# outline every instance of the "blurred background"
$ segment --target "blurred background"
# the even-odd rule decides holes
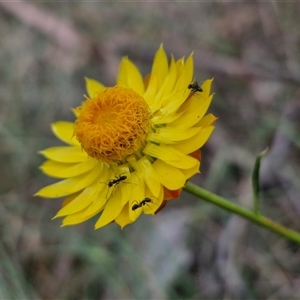
[[[214,100],[209,111],[219,117],[215,131],[202,152],[201,174],[193,178],[193,182],[246,207],[251,207],[251,172],[256,156],[268,146],[270,150],[262,164],[261,175],[262,197],[260,207],[263,214],[276,221],[300,232],[300,182],[299,178],[300,154],[300,1],[275,1],[230,2],[224,1],[139,2],[37,1],[0,2],[0,163],[1,169],[0,192],[0,299],[300,299],[300,246],[183,192],[179,200],[173,201],[155,217],[141,216],[138,221],[122,230],[115,223],[94,232],[96,218],[77,226],[60,228],[61,219],[52,220],[64,199],[45,200],[32,195],[43,186],[55,181],[42,174],[38,167],[45,160],[36,152],[61,143],[51,134],[50,123],[61,120],[74,120],[71,108],[81,104],[85,91],[84,76],[92,77],[107,85],[114,85],[120,59],[126,55],[147,75],[155,52],[162,42],[166,51],[178,58],[194,52],[195,64],[195,77],[199,83],[213,77]]]

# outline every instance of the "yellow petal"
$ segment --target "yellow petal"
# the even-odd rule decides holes
[[[181,107],[184,102],[186,101],[186,96],[185,94],[182,90],[169,96],[168,102],[165,107],[164,106],[161,110],[162,113],[166,112],[165,113],[169,114],[173,113],[177,111],[179,107]]]
[[[186,128],[194,126],[198,122],[200,121],[206,112],[210,105],[213,97],[213,95],[211,95],[207,98],[203,98],[199,92],[199,97],[198,99],[198,94],[197,92],[197,96],[194,96],[188,101],[183,106],[180,110],[182,109],[184,110],[184,114],[178,119],[169,125],[169,126]]]
[[[143,156],[140,160],[137,161],[138,171],[142,174],[144,174],[144,179],[152,195],[157,198],[160,194],[162,189],[162,186],[158,177],[152,165],[147,158],[147,157]]]
[[[64,199],[62,204],[61,207],[63,207],[67,205],[75,199],[81,192],[81,191],[74,193],[69,195]],[[56,217],[51,218],[53,219]]]
[[[124,57],[121,62],[120,66],[119,75],[117,81],[117,85],[121,85],[127,87],[127,88],[131,88],[139,94],[142,95],[144,94],[144,84],[143,79],[137,67],[126,57]]]
[[[126,176],[127,178],[126,180],[122,181],[118,188],[121,188],[122,190],[122,205],[123,205],[128,202],[128,199],[130,199],[132,192],[132,188],[133,188],[131,180],[131,175],[128,164],[124,164],[119,166],[118,167],[118,174],[120,174],[120,176]]]
[[[106,199],[110,199],[108,198],[114,193],[116,189],[121,189],[122,191],[122,199],[124,200],[124,204],[122,201],[122,205],[124,205],[128,200],[131,195],[132,185],[131,178],[131,174],[127,163],[119,166],[114,165],[110,165],[109,169],[108,169],[106,174],[101,177],[106,179],[102,179],[101,183],[105,183],[108,187],[107,188]],[[125,177],[125,179],[120,179],[121,177]],[[109,184],[113,183],[111,186]]]
[[[167,57],[162,45],[161,45],[155,55],[152,67],[151,74],[148,85],[146,91],[143,96],[147,103],[150,105],[154,102],[154,98],[157,92],[158,91],[159,91],[163,84],[165,80],[168,73],[168,62]]]
[[[162,113],[156,114],[151,118],[151,122],[152,120],[153,124],[158,125],[163,124],[163,125],[171,123],[178,119],[183,113],[184,112],[176,113],[172,113],[170,114],[165,111],[165,108],[164,108],[159,111]]]
[[[133,172],[131,178],[132,181],[135,185],[133,191],[132,197],[129,201],[129,218],[133,221],[134,221],[139,217],[143,210],[139,208],[135,210],[132,209],[133,205],[135,204],[139,204],[145,197],[145,186],[144,181],[141,175],[141,173],[135,172]]]
[[[176,84],[177,91],[181,92],[185,91],[188,87],[188,85],[192,82],[193,76],[193,69],[194,65],[193,60],[193,54],[191,54],[187,59],[183,66],[181,75],[178,80]]]
[[[72,108],[71,110],[77,119],[79,116],[81,111],[80,107],[75,107],[77,108]]]
[[[179,142],[178,143],[173,145],[173,147],[177,149],[179,151],[185,154],[188,154],[193,152],[196,150],[201,148],[207,141],[213,131],[215,127],[213,126],[208,126],[210,127],[205,127],[201,128],[197,137],[193,137],[189,139]]]
[[[155,96],[153,98],[151,102],[147,102],[150,108],[150,110],[153,114],[154,113],[159,110],[162,106],[163,101],[162,103],[163,95],[164,91],[163,86],[157,92]]]
[[[82,162],[88,160],[89,158],[86,152],[84,152],[81,148],[77,147],[67,146],[61,146],[57,147],[53,147],[49,148],[38,152],[48,159],[53,160],[59,162],[69,163]]]
[[[158,87],[158,80],[156,76],[156,74],[151,74],[150,79],[151,77],[151,79],[143,96],[143,97],[149,106],[153,103],[155,95],[157,91]]]
[[[150,134],[147,139],[154,141],[158,143],[167,144],[172,144],[179,141],[185,140],[194,136],[198,134],[200,129],[201,128],[193,127],[185,129],[171,127],[165,126],[167,127],[159,128],[155,131],[157,132],[150,133]]]
[[[107,199],[104,193],[98,193],[95,198],[93,202],[86,208],[84,215],[85,218],[90,218],[95,215],[99,212],[103,210],[107,201]]]
[[[122,203],[121,194],[120,190],[116,190],[116,191],[109,199],[105,205],[104,209],[100,217],[96,223],[95,225],[95,229],[98,229],[112,222],[119,215],[123,208]]]
[[[90,158],[83,162],[79,163],[63,163],[50,160],[47,161],[42,164],[40,168],[44,173],[50,176],[57,178],[68,178],[77,176],[91,170],[93,168],[99,163],[97,160]]]
[[[80,146],[80,144],[74,135],[74,123],[70,122],[63,121],[59,121],[52,124],[51,125],[52,132],[56,135],[55,136],[64,142],[70,145],[79,146]]]
[[[178,65],[182,65],[182,67],[180,75],[175,85],[176,89],[174,89],[172,94],[168,95],[161,100],[162,104],[162,106],[166,106],[161,110],[166,112],[169,114],[174,112],[177,111],[180,106],[186,101],[187,97],[190,93],[188,86],[191,83],[193,74],[193,56],[191,53],[185,64],[183,59],[179,60]],[[171,101],[169,100],[172,99]]]
[[[75,213],[71,215],[66,216],[63,220],[61,227],[72,225],[75,225],[83,222],[86,221],[92,217],[100,212],[103,208],[100,208],[99,211],[95,212],[93,216],[86,216],[85,213],[86,209],[84,209],[79,212]]]
[[[105,205],[108,200],[106,189],[104,186],[101,186],[95,195],[94,199],[86,209],[84,215],[84,216],[89,218],[93,216],[99,212],[100,211],[104,209]]]
[[[86,89],[89,97],[92,98],[94,97],[97,92],[100,92],[105,90],[106,88],[105,86],[96,80],[87,77],[85,78],[86,84]]]
[[[114,191],[116,187],[116,185],[112,184],[114,185],[109,186],[109,183],[115,180],[116,180],[117,172],[116,174],[115,169],[110,166],[108,168],[106,164],[101,173],[101,180],[98,182],[106,186],[106,190],[105,195],[104,194],[106,200],[109,198]],[[99,195],[100,198],[103,196]]]
[[[121,212],[117,217],[115,220],[115,221],[122,229],[127,225],[133,222],[129,217],[129,204],[127,203],[123,208]]]
[[[181,171],[184,175],[186,179],[187,180],[191,178],[193,176],[198,173],[200,173],[200,163],[198,160],[198,164],[193,167],[194,168],[186,169],[181,169]]]
[[[154,215],[155,213],[158,209],[162,203],[163,201],[164,192],[162,188],[158,197],[149,196],[148,199],[150,199],[151,202],[147,202],[143,207],[143,212],[146,214]]]
[[[208,127],[210,125],[214,125],[214,124],[217,119],[217,117],[216,117],[212,114],[208,114],[202,118],[196,125],[198,127]]]
[[[171,65],[168,73],[165,79],[160,88],[154,96],[152,102],[149,102],[150,109],[153,114],[155,112],[170,102],[170,98],[174,99],[176,92],[174,88],[176,81],[177,78],[176,69],[175,63],[173,57],[172,58]],[[172,112],[167,112],[170,113]]]
[[[210,80],[205,80],[201,86],[201,87],[203,91],[203,92],[200,93],[203,94],[204,97],[208,97],[210,95],[211,85],[213,81],[213,79],[208,79]]]
[[[175,61],[173,56],[172,56],[169,69],[168,74],[164,82],[164,95],[168,95],[173,93],[177,77],[176,66]]]
[[[89,186],[82,191],[75,199],[65,206],[59,210],[55,217],[55,218],[59,217],[73,214],[82,210],[88,206],[95,200],[95,196],[101,186],[100,187],[99,183],[96,183]]]
[[[176,61],[176,66],[177,74],[178,74],[177,78],[178,80],[181,76],[184,68],[184,57],[181,58]]]
[[[154,73],[157,78],[158,82],[158,86],[160,87],[163,83],[168,73],[168,61],[167,56],[163,48],[163,45],[161,45],[157,51],[155,55],[152,67],[151,74],[152,76]],[[151,81],[152,77],[151,79],[150,77],[150,83]]]
[[[161,145],[157,146],[158,145],[148,143],[144,149],[143,151],[144,153],[162,160],[167,163],[175,167],[177,167],[183,169],[188,169],[194,167],[196,163],[197,165],[197,161],[196,159],[181,152],[175,149],[174,146]]]
[[[120,63],[119,68],[117,79],[117,85],[121,85],[125,87],[128,87],[127,74],[127,72],[126,63],[128,59],[127,57],[123,57]]]
[[[66,196],[68,195],[84,189],[93,183],[97,180],[101,174],[101,172],[102,168],[100,168],[101,164],[99,164],[99,168],[94,168],[91,172],[87,173],[71,178],[63,180],[53,184],[47,186],[39,190],[35,195],[36,196],[44,197],[49,198],[56,198]]]
[[[177,168],[170,165],[158,159],[153,163],[153,167],[162,185],[169,189],[170,190],[176,190],[181,188],[185,185],[186,179],[182,172]]]

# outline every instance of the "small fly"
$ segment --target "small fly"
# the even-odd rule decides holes
[[[194,82],[188,85],[188,89],[190,89],[192,94],[195,94],[197,92],[203,92],[202,88],[201,88],[197,82]]]

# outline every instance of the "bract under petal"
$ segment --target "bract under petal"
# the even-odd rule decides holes
[[[172,200],[179,198],[180,195],[182,191],[182,188],[175,190],[170,190],[166,188],[164,188],[164,200],[168,200],[163,202],[162,206],[166,205],[167,201]]]

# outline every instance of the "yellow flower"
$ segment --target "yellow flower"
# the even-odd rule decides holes
[[[100,213],[100,216],[95,225],[96,230],[114,221],[122,227],[135,221],[141,213],[154,214],[164,207],[167,201],[178,197],[186,181],[200,171],[200,148],[205,144],[213,130],[216,117],[211,114],[205,114],[212,100],[210,89],[212,80],[206,80],[197,91],[189,86],[193,81],[193,55],[175,61],[173,56],[169,64],[162,45],[156,53],[150,75],[144,81],[136,66],[125,56],[121,62],[116,87],[106,87],[95,80],[86,78],[87,94],[85,102],[74,110],[76,118],[75,123],[61,121],[52,124],[52,132],[69,146],[51,147],[40,152],[47,160],[40,168],[45,174],[62,180],[41,189],[35,194],[41,197],[52,198],[67,197],[55,217],[64,217],[62,226],[77,224],[83,222]]]

